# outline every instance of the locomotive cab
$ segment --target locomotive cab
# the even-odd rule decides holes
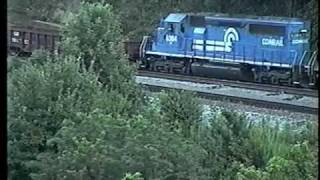
[[[303,25],[297,26],[297,25],[292,27],[292,31],[291,31],[289,39],[290,39],[290,50],[296,51],[297,53],[297,57],[298,57],[294,63],[292,68],[293,82],[296,86],[308,87],[310,84],[310,86],[314,86],[316,79],[316,73],[314,69],[316,69],[314,67],[316,63],[316,52],[311,51],[310,48],[309,40],[310,36],[310,23],[306,21]]]
[[[155,42],[158,44],[154,44],[152,50],[156,51],[167,52],[167,53],[174,52],[179,50],[183,47],[182,40],[184,38],[184,34],[186,29],[185,27],[185,23],[186,15],[184,14],[171,14],[163,20],[161,21],[160,25],[157,29],[156,33]]]

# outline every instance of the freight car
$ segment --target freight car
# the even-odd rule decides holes
[[[8,44],[7,49],[8,47],[8,52],[12,55],[18,55],[27,56],[31,55],[32,51],[39,49],[45,49],[54,53],[60,53],[61,49],[59,48],[58,43],[61,39],[59,33],[61,30],[61,26],[57,24],[35,20],[30,22],[20,23],[8,23],[7,40]]]
[[[231,78],[232,76],[241,80],[253,81],[264,83],[306,86],[314,86],[318,78],[318,71],[317,52],[311,52],[309,43],[310,27],[310,22],[305,20],[294,18],[262,17],[230,17],[219,14],[212,15],[204,14],[194,14],[174,13],[161,20],[159,25],[155,30],[152,35],[144,37],[139,50],[142,67],[155,71],[162,71],[192,74],[199,74],[219,76],[226,78]]]
[[[61,34],[62,26],[57,24],[37,20],[33,20],[33,21],[21,23],[8,23],[7,40],[8,44],[7,48],[9,54],[12,55],[26,56],[30,56],[34,50],[40,49],[44,49],[53,53],[58,54],[62,51],[58,44],[61,40]],[[126,41],[124,44],[126,53],[129,55],[129,60],[134,61],[139,58],[139,47],[141,42]]]

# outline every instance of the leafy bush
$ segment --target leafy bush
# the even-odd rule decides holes
[[[110,98],[115,98],[121,96],[122,100],[118,102],[114,101],[114,103],[124,104],[124,100],[131,104],[127,107],[128,113],[126,114],[133,114],[138,111],[139,111],[143,102],[142,93],[135,83],[134,80],[134,72],[133,67],[130,66],[125,55],[122,40],[123,37],[121,33],[122,32],[118,18],[114,13],[112,6],[102,3],[81,3],[79,11],[75,14],[69,14],[64,21],[65,26],[64,27],[63,40],[62,44],[65,57],[72,57],[79,58],[87,69],[92,69],[97,75],[100,82],[107,85],[111,95]]]
[[[97,82],[94,74],[89,72],[78,73],[80,67],[73,58],[62,60],[55,62],[48,61],[41,65],[28,63],[17,69],[9,73],[8,96],[9,105],[8,109],[8,133],[9,159],[12,158],[9,164],[9,169],[14,168],[22,169],[25,165],[21,164],[23,161],[27,161],[33,159],[37,153],[45,151],[50,148],[45,144],[47,140],[54,136],[61,126],[62,119],[73,117],[76,112],[87,112],[92,110],[90,104],[94,99],[97,93],[102,86]]]
[[[306,130],[300,131],[293,131],[296,127],[288,126],[284,129],[281,130],[267,125],[260,125],[255,126],[251,131],[249,142],[250,141],[255,148],[253,152],[256,154],[255,158],[254,165],[249,167],[245,167],[241,164],[237,177],[240,179],[264,179],[268,180],[277,179],[315,179],[317,176],[317,164],[315,161],[316,154],[312,148],[313,145],[308,142],[308,139],[312,138],[313,134],[305,135],[302,133]],[[311,124],[307,123],[306,128],[309,128]]]
[[[196,98],[191,97],[195,95],[192,92],[176,91],[171,90],[166,93],[164,93],[159,96],[160,102],[161,113],[163,117],[163,121],[174,131],[180,132],[186,137],[190,137],[192,132],[196,130],[200,121],[201,109],[200,105]]]
[[[64,21],[64,27],[63,40],[62,44],[65,56],[73,56],[82,59],[88,69],[91,65],[95,72],[99,73],[104,82],[109,82],[108,79],[112,73],[113,77],[117,71],[124,75],[128,78],[132,78],[130,73],[125,72],[130,69],[124,55],[124,50],[122,42],[123,37],[121,33],[122,32],[118,18],[113,12],[113,8],[108,4],[95,3],[91,4],[87,3],[81,3],[80,9],[76,14],[70,13]]]

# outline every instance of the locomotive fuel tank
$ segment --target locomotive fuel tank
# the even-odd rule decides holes
[[[247,69],[245,69],[242,65],[236,64],[229,64],[229,65],[217,63],[202,63],[196,62],[191,65],[191,71],[193,75],[197,75],[201,76],[218,78],[222,79],[235,80],[250,81],[252,76],[248,76],[247,73]]]

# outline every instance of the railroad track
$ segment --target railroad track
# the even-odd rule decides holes
[[[202,77],[196,76],[187,75],[175,74],[171,74],[159,72],[154,72],[142,70],[139,70],[137,73],[138,76],[144,76],[149,77],[166,79],[173,80],[190,82],[208,84],[213,84],[239,88],[256,90],[273,92],[276,93],[282,93],[296,95],[301,96],[318,97],[318,91],[316,90],[303,88],[299,88],[283,86],[278,85],[262,84],[250,82],[243,82],[232,80],[228,80],[213,78]]]
[[[240,102],[244,104],[259,107],[271,109],[277,109],[286,110],[294,112],[298,112],[308,114],[313,114],[317,115],[318,113],[318,108],[293,104],[277,102],[249,98],[243,97],[234,96],[209,93],[196,91],[197,96],[200,98],[214,100],[226,100],[229,102],[238,103]],[[142,87],[146,90],[152,92],[160,92],[161,90],[165,90],[174,89],[180,91],[181,89],[165,87],[162,86],[152,85],[143,84]]]

